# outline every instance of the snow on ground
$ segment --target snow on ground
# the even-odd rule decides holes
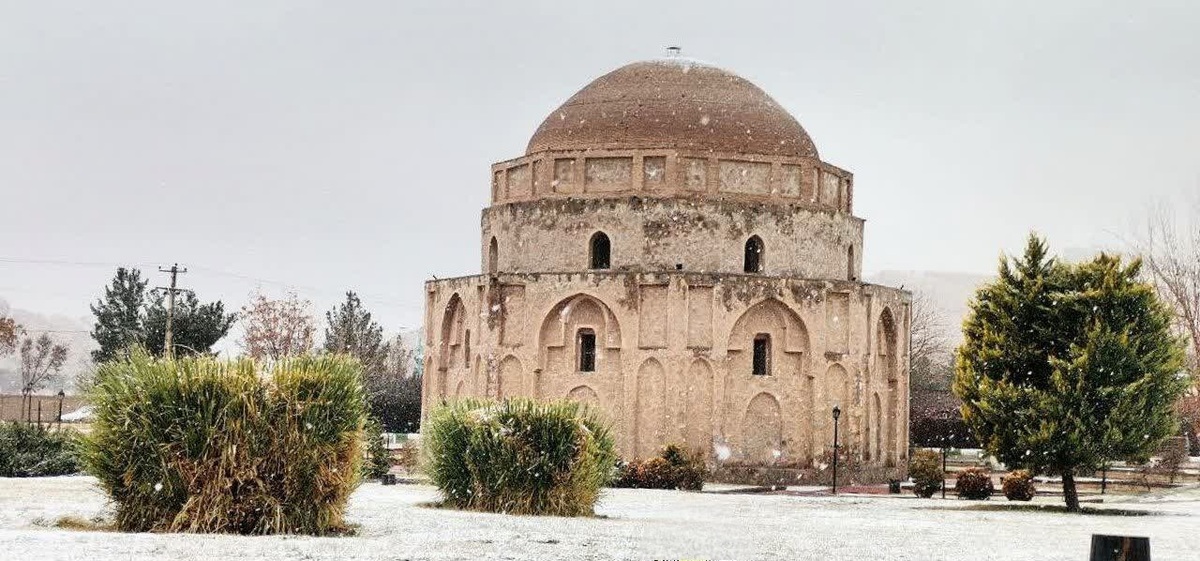
[[[982,503],[948,500],[887,497],[808,497],[639,490],[606,490],[597,518],[573,519],[459,512],[419,506],[437,498],[435,490],[426,486],[366,484],[353,496],[348,519],[359,526],[358,536],[334,538],[140,534],[62,530],[50,525],[64,514],[86,519],[105,513],[105,500],[89,477],[29,479],[0,479],[0,558],[24,561],[45,560],[111,561],[129,559],[193,560],[206,559],[615,559],[688,558],[757,559],[1070,560],[1087,559],[1091,533],[1149,536],[1155,559],[1194,559],[1200,540],[1200,487],[1158,497],[1134,498],[1106,506],[1156,511],[1157,515],[1136,517],[1067,515],[1058,513],[975,511],[962,508]]]

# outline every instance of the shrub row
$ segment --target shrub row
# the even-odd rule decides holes
[[[435,409],[428,418],[423,436],[423,460],[425,471],[442,493],[444,505],[455,508],[522,514],[573,516],[592,515],[601,487],[610,481],[616,456],[612,437],[606,424],[588,407],[573,401],[542,402],[521,398],[508,399],[500,402],[467,398]]]
[[[267,370],[248,359],[225,361],[210,358],[154,359],[137,352],[130,359],[105,364],[99,367],[90,400],[96,410],[91,434],[84,439],[83,462],[115,504],[117,529],[128,531],[217,532],[252,534],[292,533],[325,534],[343,531],[347,499],[359,482],[363,453],[363,428],[366,408],[359,362],[343,356],[302,357],[280,361]]]
[[[672,489],[701,490],[708,473],[703,454],[698,451],[689,451],[677,444],[670,444],[663,448],[659,456],[640,461],[617,462],[617,476],[611,486],[621,488]]]
[[[76,447],[77,433],[72,429],[53,431],[40,426],[17,422],[0,423],[0,477],[31,477],[65,475],[79,472]]]

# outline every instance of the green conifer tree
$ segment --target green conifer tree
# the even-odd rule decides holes
[[[383,328],[373,320],[371,313],[366,310],[356,293],[350,290],[346,295],[346,300],[338,307],[326,313],[327,325],[324,334],[324,348],[327,352],[348,354],[357,358],[363,365],[365,375],[369,377],[382,370],[387,356],[388,348],[383,339]]]
[[[201,355],[210,353],[213,346],[228,333],[238,316],[234,313],[225,314],[223,304],[220,300],[202,304],[192,292],[188,291],[176,296],[172,321],[173,343],[176,356]],[[166,315],[165,294],[158,293],[153,295],[145,307],[143,318],[144,329],[146,334],[145,347],[153,356],[163,356],[165,343]]]
[[[964,342],[958,351],[953,391],[963,400],[962,415],[986,450],[1011,469],[1022,468],[1039,473],[1061,476],[1068,511],[1080,511],[1074,476],[1095,470],[1112,459],[1144,459],[1178,428],[1173,405],[1189,383],[1184,369],[1182,341],[1171,333],[1171,314],[1150,285],[1139,280],[1140,260],[1124,264],[1119,257],[1102,255],[1089,262],[1071,265],[1050,258],[1044,241],[1031,234],[1023,258],[1001,260],[998,279],[978,290],[964,325]]]
[[[141,344],[145,339],[140,314],[145,298],[145,292],[148,281],[142,279],[139,269],[119,268],[109,286],[105,288],[105,296],[90,307],[97,320],[91,334],[93,338],[99,345],[99,349],[92,351],[92,358],[97,363],[102,363],[122,356],[131,344]]]

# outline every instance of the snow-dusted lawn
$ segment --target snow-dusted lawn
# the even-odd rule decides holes
[[[450,511],[417,506],[437,497],[432,487],[364,485],[353,497],[349,518],[361,527],[356,537],[331,538],[134,534],[61,530],[48,525],[62,515],[90,518],[104,512],[105,502],[90,478],[0,479],[0,560],[74,559],[92,561],[214,559],[648,559],[653,558],[798,559],[943,559],[1086,560],[1092,532],[1150,536],[1154,559],[1196,559],[1200,548],[1200,489],[1110,506],[1157,511],[1162,515],[1134,517],[1084,516],[1029,512],[991,512],[960,510],[974,503],[954,500],[850,497],[830,498],[708,494],[639,490],[608,490],[598,511],[604,518],[574,519],[511,516]]]

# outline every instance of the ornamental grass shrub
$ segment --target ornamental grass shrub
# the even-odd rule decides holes
[[[925,449],[918,449],[912,456],[909,469],[909,474],[914,484],[913,489],[915,495],[924,498],[929,498],[942,488],[944,481],[944,473],[942,468],[940,455],[936,451]]]
[[[701,490],[708,472],[703,453],[689,450],[677,444],[669,444],[661,451],[660,455],[640,461],[622,462],[617,463],[617,476],[611,486],[621,488],[671,489],[694,490]]]
[[[1006,475],[1002,480],[1002,491],[1006,498],[1011,501],[1030,501],[1036,494],[1036,489],[1033,483],[1033,476],[1028,470],[1014,470]]]
[[[115,527],[125,531],[205,532],[251,534],[299,533],[320,535],[343,532],[347,499],[359,482],[363,453],[363,430],[366,406],[358,361],[334,355],[296,357],[264,367],[248,359],[228,361],[209,358],[154,359],[137,352],[130,358],[100,365],[90,397],[95,414],[91,433],[83,440],[83,463],[115,504]]]
[[[433,410],[423,427],[423,468],[443,495],[443,505],[454,508],[518,514],[573,516],[591,516],[601,488],[609,481],[616,458],[611,430],[592,409],[573,401],[542,402],[521,398],[502,400],[461,399]]]
[[[960,498],[971,500],[985,500],[990,498],[994,491],[994,487],[990,474],[985,468],[971,467],[960,471],[957,475],[955,486],[955,493]]]
[[[0,477],[31,477],[52,476],[73,474],[79,471],[76,446],[77,434],[73,429],[51,430],[41,426],[20,422],[0,423]]]

